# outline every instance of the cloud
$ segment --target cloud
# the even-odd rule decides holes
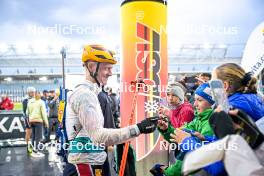
[[[30,0],[0,0],[0,30],[1,28],[0,39],[3,42],[10,43],[18,41],[31,41],[35,40],[67,42],[75,41],[84,43],[99,42],[119,44],[120,38],[120,5],[122,1],[112,0],[103,1],[93,0],[66,0],[68,1],[56,0],[36,1]],[[264,21],[264,2],[260,0],[247,0],[243,1],[239,0],[213,0],[174,0],[168,2],[168,33],[169,45],[173,46],[176,43],[201,43],[205,42],[214,43],[245,43],[250,33],[258,23]]]
[[[177,0],[175,1],[169,1],[168,11],[169,15],[168,20],[169,46],[172,46],[177,43],[202,43],[206,42],[213,43],[245,43],[251,32],[260,22],[264,20],[264,10],[264,2],[260,0],[246,0],[242,1],[238,0],[216,0],[212,1],[208,0],[199,0],[195,1],[191,0]]]

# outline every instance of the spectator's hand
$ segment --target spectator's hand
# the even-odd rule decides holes
[[[157,126],[158,117],[151,117],[143,120],[139,123],[137,125],[139,129],[140,133],[142,133],[146,134],[154,132]]]
[[[158,115],[161,116],[164,114],[164,109],[165,111],[164,107],[159,107],[158,110]]]
[[[236,116],[238,115],[239,111],[238,109],[231,109],[233,110],[229,110],[228,114]]]
[[[57,100],[58,99],[58,95],[56,94],[55,93],[54,100]]]
[[[160,108],[159,106],[158,113],[160,117],[166,116],[169,116],[170,115],[170,111],[166,108],[161,106]]]
[[[168,128],[168,122],[163,119],[159,119],[161,120],[158,120],[158,125],[157,123],[158,128],[164,131],[166,131]]]
[[[49,124],[45,123],[44,122],[44,126],[47,128],[49,128]]]
[[[158,164],[154,165],[154,167],[149,171],[155,176],[159,176],[163,175],[164,170],[168,167],[166,166],[161,164]]]
[[[179,129],[175,129],[174,134],[170,134],[171,138],[170,141],[173,142],[178,143],[182,143],[183,140],[188,137],[192,137],[190,136],[192,135],[184,131]]]
[[[214,111],[215,112],[219,112],[223,111],[223,109],[221,105],[218,105]]]
[[[233,109],[229,111],[228,114],[232,116],[233,115],[234,116],[238,116],[240,112],[239,111],[238,109]],[[233,122],[233,126],[235,130],[242,130],[243,128],[238,124]]]
[[[205,141],[205,137],[200,133],[199,132],[195,132],[192,134],[201,140],[201,141]]]

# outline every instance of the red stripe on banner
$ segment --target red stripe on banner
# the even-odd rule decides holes
[[[150,37],[150,29],[146,26],[143,24],[137,22],[137,37],[141,38],[147,41],[149,41]]]
[[[138,43],[137,46],[137,51],[142,51],[143,52],[145,47],[144,43]]]
[[[137,23],[137,36],[143,39],[144,39],[145,28],[144,25],[143,25],[139,23]]]
[[[77,164],[77,169],[79,176],[93,176],[93,174],[91,170],[91,168],[89,164]]]

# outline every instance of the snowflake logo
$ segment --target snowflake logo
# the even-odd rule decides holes
[[[155,113],[158,112],[159,104],[156,100],[152,101],[145,102],[145,112],[151,113]]]

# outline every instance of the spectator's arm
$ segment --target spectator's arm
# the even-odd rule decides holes
[[[27,105],[26,109],[26,113],[25,113],[28,118],[29,116],[29,106]],[[29,101],[28,100],[28,102],[29,102]]]
[[[174,176],[181,175],[182,165],[183,161],[177,160],[176,163],[166,168],[163,172],[166,176]]]
[[[158,129],[158,130],[165,140],[171,143],[170,139],[170,137],[171,139],[170,134],[175,132],[173,131],[175,130],[169,122],[168,129],[164,131],[159,128]]]
[[[42,118],[44,122],[46,127],[49,127],[48,118],[47,117],[47,113],[45,105],[45,103],[43,100],[41,103],[41,112]]]

